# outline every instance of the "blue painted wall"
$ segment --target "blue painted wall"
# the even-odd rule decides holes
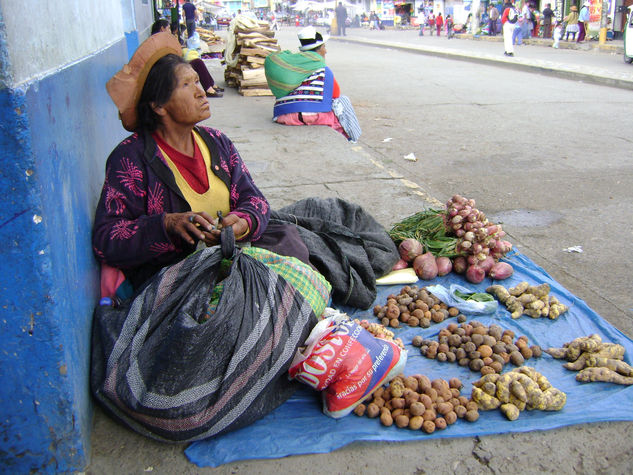
[[[0,472],[13,473],[74,471],[83,469],[88,462],[92,407],[89,390],[90,332],[93,308],[98,298],[98,274],[90,242],[93,214],[103,180],[105,158],[125,135],[114,107],[105,90],[105,82],[129,59],[128,40],[123,39],[95,54],[19,89],[0,90],[0,258]]]

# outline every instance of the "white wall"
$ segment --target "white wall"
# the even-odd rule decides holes
[[[4,24],[9,65],[8,87],[13,87],[92,54],[122,37],[125,30],[123,25],[122,0],[0,0],[0,14]],[[133,0],[140,3],[144,0]]]

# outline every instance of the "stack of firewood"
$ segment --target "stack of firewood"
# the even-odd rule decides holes
[[[234,67],[228,64],[225,70],[225,81],[228,86],[237,88],[240,95],[247,96],[262,96],[273,95],[267,84],[264,69],[264,64],[266,56],[273,52],[279,51],[280,47],[274,37],[274,33],[270,28],[268,22],[258,22],[256,27],[248,28],[238,24],[234,30],[235,40],[235,48],[231,57],[238,59]]]
[[[200,36],[201,44],[201,48],[200,53],[204,55],[205,54],[214,54],[212,53],[220,54],[224,52],[225,46],[224,40],[220,36],[216,35],[214,31],[198,27],[197,26],[196,30]]]

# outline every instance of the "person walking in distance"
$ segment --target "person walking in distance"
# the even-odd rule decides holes
[[[437,16],[436,15],[435,21],[437,36],[439,37],[441,33],[442,28],[444,24],[444,20],[443,19],[441,11]]]
[[[542,12],[543,20],[543,38],[550,38],[551,36],[552,19],[555,14],[551,8],[551,4],[548,2]]]
[[[497,26],[497,22],[499,18],[499,12],[495,5],[491,5],[490,7],[489,16],[489,35],[492,36],[496,36],[497,32],[496,30]]]
[[[186,25],[188,38],[192,37],[195,31],[196,27],[195,23],[196,21],[196,8],[190,0],[186,0],[182,7],[185,14]]]
[[[588,27],[590,18],[589,6],[589,2],[585,1],[579,13],[578,24],[579,28],[579,32],[577,42],[580,43],[584,41],[588,31]]]
[[[513,0],[507,0],[503,7],[504,9],[502,16],[502,25],[504,44],[504,55],[509,56],[514,56],[513,37],[515,26],[518,20],[518,13],[514,6]]]
[[[346,29],[347,9],[343,6],[342,2],[338,2],[338,5],[335,10],[336,17],[337,23],[339,30],[340,36],[346,36],[345,27]]]

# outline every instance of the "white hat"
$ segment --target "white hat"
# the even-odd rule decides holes
[[[298,34],[298,37],[301,44],[299,48],[300,51],[306,51],[315,49],[319,47],[325,43],[329,38],[328,34],[323,36],[312,26],[308,26],[300,31]]]

